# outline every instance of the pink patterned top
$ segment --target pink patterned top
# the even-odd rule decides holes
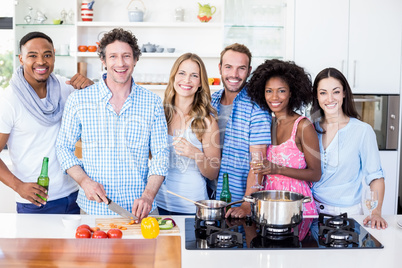
[[[295,139],[298,125],[301,120],[307,117],[301,116],[294,123],[290,139],[279,145],[270,145],[267,150],[267,159],[273,163],[283,166],[300,169],[304,169],[308,166],[305,160],[304,153],[299,150],[296,144]],[[282,190],[296,192],[304,195],[305,196],[312,196],[311,190],[308,182],[292,178],[282,175],[278,175],[266,175],[263,182],[264,190]],[[306,203],[303,204],[303,215],[316,215],[318,214],[316,209],[314,200],[312,198],[312,202]]]

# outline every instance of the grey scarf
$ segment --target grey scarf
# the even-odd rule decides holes
[[[26,80],[23,73],[23,67],[21,66],[16,69],[10,81],[11,87],[29,113],[34,116],[37,121],[42,125],[47,126],[51,126],[59,122],[61,119],[64,107],[65,101],[62,96],[60,83],[56,76],[52,73],[47,80],[47,93],[45,103],[41,100],[35,91]]]

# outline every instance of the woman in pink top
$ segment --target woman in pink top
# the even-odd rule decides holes
[[[264,190],[285,190],[299,193],[305,196],[312,196],[310,188],[312,182],[320,181],[321,173],[321,168],[318,137],[312,123],[305,117],[300,115],[297,111],[304,108],[312,102],[312,86],[310,77],[303,69],[292,62],[287,62],[274,59],[275,60],[267,60],[255,70],[248,86],[250,98],[262,108],[274,114],[271,136],[272,144],[267,147],[267,158],[264,162],[264,167],[252,167],[255,173],[266,175],[262,182]],[[304,203],[303,215],[318,215],[314,202]]]

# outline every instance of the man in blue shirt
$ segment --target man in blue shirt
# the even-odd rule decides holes
[[[229,174],[229,186],[232,196],[232,201],[236,201],[242,199],[244,195],[248,195],[257,190],[250,187],[255,184],[255,175],[250,169],[250,152],[257,151],[261,151],[265,159],[267,147],[271,142],[270,132],[271,118],[267,111],[263,111],[257,104],[252,103],[247,93],[246,81],[251,72],[251,53],[247,47],[243,45],[235,43],[226,47],[221,53],[219,67],[224,89],[217,92],[212,95],[212,104],[218,111],[218,121],[221,138],[222,157],[216,192],[216,199],[220,199],[220,194],[222,190],[222,180],[224,172]],[[226,216],[239,217],[244,217],[250,213],[250,204],[244,203],[239,207],[233,207],[227,212]]]
[[[89,214],[113,214],[107,207],[107,196],[115,202],[130,211],[141,220],[148,215],[150,211],[156,208],[154,199],[167,173],[168,165],[168,155],[167,126],[161,99],[155,94],[135,84],[132,78],[132,73],[141,53],[135,37],[131,32],[120,29],[115,29],[104,35],[100,42],[99,49],[99,56],[107,72],[98,83],[83,90],[74,93],[68,98],[57,143],[57,151],[61,166],[81,186],[77,202],[82,210]],[[80,137],[82,141],[83,156],[82,161],[74,157],[74,144]],[[150,153],[153,157],[148,164]]]

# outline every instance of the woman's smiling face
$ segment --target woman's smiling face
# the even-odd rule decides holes
[[[343,113],[342,108],[343,101],[345,96],[343,87],[341,82],[334,78],[330,77],[321,80],[318,85],[317,90],[317,96],[318,102],[320,106],[323,110],[326,116],[330,115],[334,116],[338,116]]]
[[[271,111],[275,113],[287,113],[288,109],[289,100],[291,95],[289,86],[284,80],[279,77],[272,77],[266,82],[265,89],[265,98],[268,105]]]
[[[175,76],[174,87],[177,94],[184,97],[194,96],[197,91],[201,86],[201,81],[200,68],[197,63],[189,59],[187,59],[180,64],[177,72]]]

